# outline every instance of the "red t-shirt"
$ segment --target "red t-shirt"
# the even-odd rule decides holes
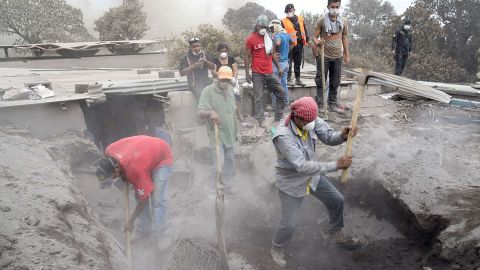
[[[252,59],[251,68],[253,72],[261,74],[273,74],[272,55],[267,56],[266,54],[264,42],[264,37],[256,32],[253,32],[247,37],[245,45],[246,49],[251,51]]]
[[[108,156],[115,158],[120,164],[123,174],[126,178],[135,188],[136,197],[142,200],[147,199],[149,195],[154,189],[154,185],[151,176],[152,169],[153,170],[160,167],[173,165],[173,156],[169,145],[161,139],[147,136],[132,136],[120,140],[113,143],[106,148],[105,153]]]

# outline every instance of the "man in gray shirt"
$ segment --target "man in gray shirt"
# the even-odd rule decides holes
[[[326,162],[317,161],[315,155],[315,144],[317,139],[328,145],[339,145],[345,142],[350,131],[354,137],[357,132],[356,127],[352,129],[346,128],[339,132],[335,132],[325,121],[317,117],[318,107],[314,99],[310,97],[303,97],[291,104],[291,114],[286,118],[285,123],[277,128],[273,137],[273,142],[277,153],[276,170],[276,177],[281,205],[281,222],[273,236],[271,254],[274,262],[283,267],[286,263],[283,250],[293,235],[298,211],[305,195],[311,194],[321,201],[328,210],[330,219],[329,234],[329,240],[343,247],[351,249],[359,247],[358,240],[342,234],[344,197],[329,181],[325,175],[326,173],[350,167],[352,161],[352,157],[343,157],[336,161]]]

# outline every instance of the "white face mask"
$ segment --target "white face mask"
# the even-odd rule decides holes
[[[339,8],[330,8],[329,10],[329,14],[332,16],[336,16],[340,13]]]
[[[310,131],[314,129],[315,127],[315,121],[311,121],[313,122],[309,122],[308,124],[304,125],[302,129],[305,131]]]
[[[294,13],[293,12],[289,12],[288,14],[287,12],[287,17],[289,18],[293,18],[294,17]]]
[[[410,25],[404,25],[404,29],[408,31],[411,27]]]
[[[263,36],[264,35],[268,32],[267,31],[265,28],[263,28],[259,30],[258,33]]]
[[[224,59],[227,58],[228,55],[227,52],[223,52],[221,53],[220,54],[220,58]]]

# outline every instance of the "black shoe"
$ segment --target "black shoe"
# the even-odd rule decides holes
[[[296,78],[295,84],[301,87],[305,87],[307,85],[304,83],[298,78],[297,80]]]

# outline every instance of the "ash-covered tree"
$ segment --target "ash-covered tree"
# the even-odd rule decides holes
[[[228,8],[222,19],[222,23],[233,33],[238,32],[249,32],[253,30],[256,18],[260,15],[266,15],[270,21],[278,17],[273,12],[260,5],[252,2],[248,2],[240,8],[236,9]]]
[[[202,45],[202,50],[206,53],[207,57],[211,59],[217,55],[217,45],[222,42],[226,42],[230,45],[229,39],[229,35],[224,31],[216,28],[212,25],[208,24],[203,24],[198,26],[197,31],[190,30],[182,32],[180,35],[174,36],[171,37],[171,41],[168,46],[168,67],[173,68],[177,67],[181,58],[189,49],[189,45],[188,40],[193,37],[199,38]],[[230,51],[233,56],[237,54],[231,46],[230,47]]]
[[[408,8],[402,16],[396,16],[384,30],[380,40],[376,45],[379,54],[387,55],[390,49],[392,36],[405,18],[412,20],[413,53],[409,58],[405,72],[405,76],[417,80],[448,82],[460,82],[465,81],[466,77],[465,70],[460,66],[456,60],[445,53],[441,48],[446,36],[445,29],[435,15],[434,11],[422,1],[416,1],[413,5]],[[393,55],[391,55],[390,62],[391,69],[393,70]]]
[[[394,17],[395,13],[393,6],[389,1],[377,0],[350,0],[345,9],[345,15],[349,22],[351,41],[351,48],[352,52],[359,52],[373,49],[372,44],[382,33],[384,29]]]
[[[82,13],[80,9],[72,7],[64,0],[0,0],[0,34],[18,36],[16,43],[28,43],[32,44],[46,42],[72,42],[93,40],[94,38],[88,32],[84,26]]]
[[[435,16],[443,26],[444,37],[444,41],[440,49],[449,56],[454,58],[458,62],[460,66],[466,70],[470,80],[474,80],[478,71],[479,62],[479,57],[478,52],[480,48],[480,1],[476,0],[417,0],[418,3],[433,11]]]
[[[107,40],[136,40],[141,39],[150,28],[149,27],[146,22],[147,15],[143,10],[143,3],[137,0],[124,0],[122,4],[118,7],[109,9],[104,15],[94,22],[95,24],[94,30],[99,32],[99,39],[104,41]]]

